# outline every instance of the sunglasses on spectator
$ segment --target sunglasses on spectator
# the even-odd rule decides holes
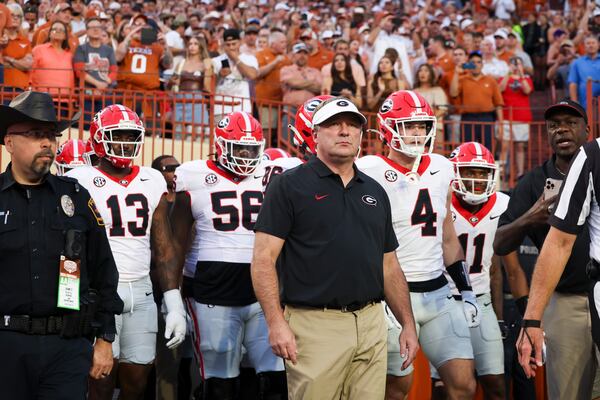
[[[49,31],[53,32],[58,33],[65,33],[65,30],[61,28],[53,28]]]
[[[165,165],[161,167],[161,171],[164,172],[175,172],[176,168],[177,168],[181,165],[179,164],[174,164],[170,165]]]

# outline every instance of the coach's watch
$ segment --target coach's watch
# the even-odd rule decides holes
[[[102,339],[107,342],[112,343],[115,341],[115,334],[113,333],[105,333],[97,336],[97,338]]]

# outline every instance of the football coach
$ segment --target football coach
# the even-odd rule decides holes
[[[398,244],[392,225],[389,199],[381,186],[356,168],[354,161],[358,153],[366,119],[348,99],[337,97],[322,103],[313,116],[314,136],[318,151],[308,162],[279,176],[270,184],[255,226],[256,235],[251,272],[256,295],[263,309],[269,330],[269,339],[274,353],[285,359],[289,399],[384,399],[387,357],[387,327],[381,302],[384,298],[403,328],[400,338],[401,351],[410,364],[416,355],[418,344],[407,284],[395,254]]]

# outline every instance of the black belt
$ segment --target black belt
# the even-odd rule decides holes
[[[315,310],[320,309],[324,310],[328,309],[333,310],[338,310],[344,313],[349,312],[355,312],[360,310],[371,305],[373,305],[380,302],[380,300],[372,300],[364,302],[357,302],[351,303],[347,305],[342,306],[338,305],[314,306],[304,305],[298,305],[288,304],[289,306],[298,308],[309,309],[313,309]]]
[[[4,315],[2,320],[0,320],[0,330],[11,331],[34,335],[45,335],[58,334],[61,332],[63,325],[63,319],[61,316],[39,317],[33,317],[26,315]]]
[[[462,296],[460,295],[453,295],[453,298],[458,301],[462,301]],[[486,294],[484,293],[480,293],[482,294],[478,294],[477,293],[476,298],[478,298],[482,296]]]
[[[426,281],[408,282],[409,291],[411,292],[424,293],[433,291],[441,288],[445,286],[448,282],[444,274],[443,273],[436,278]]]

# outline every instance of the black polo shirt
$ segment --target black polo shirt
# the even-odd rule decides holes
[[[325,306],[343,306],[351,304],[383,299],[384,295],[383,264],[384,253],[395,251],[398,245],[392,225],[390,204],[386,192],[376,181],[361,172],[354,166],[355,175],[345,188],[339,175],[335,174],[318,158],[312,157],[307,163],[280,175],[270,183],[254,231],[263,232],[286,240],[278,261],[283,303],[292,305],[320,307]]]
[[[547,177],[561,180],[565,178],[556,168],[554,164],[555,156],[545,162],[545,163],[526,174],[517,184],[510,198],[507,210],[500,218],[499,226],[507,225],[517,219],[528,211],[542,195]],[[588,290],[589,281],[585,273],[586,265],[589,260],[589,245],[590,239],[588,229],[583,229],[575,241],[572,253],[568,260],[564,271],[555,290],[561,293],[582,293]],[[540,251],[551,225],[530,226],[526,233],[535,245]]]

